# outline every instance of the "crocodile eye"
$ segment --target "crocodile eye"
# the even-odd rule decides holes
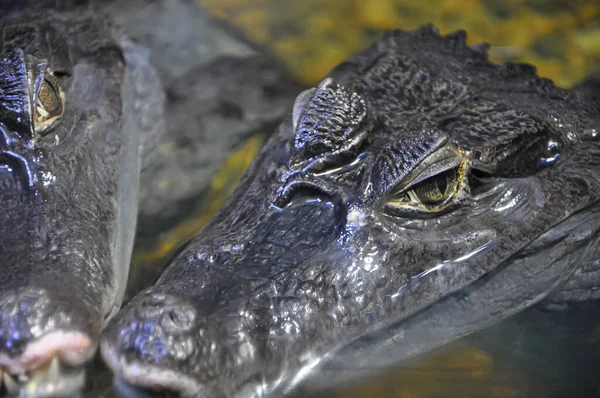
[[[57,80],[52,75],[47,75],[44,79],[37,94],[34,113],[34,123],[35,129],[38,134],[43,135],[50,131],[60,120],[64,111],[64,95],[60,88]]]
[[[417,201],[426,206],[436,206],[442,204],[455,193],[458,183],[455,169],[452,169],[445,172],[441,173],[418,184],[413,189],[409,191],[413,201]]]
[[[421,181],[400,192],[392,197],[385,205],[386,211],[393,214],[413,214],[418,213],[431,215],[445,211],[454,204],[456,198],[463,188],[463,179],[466,167],[464,161],[457,167],[445,170]]]

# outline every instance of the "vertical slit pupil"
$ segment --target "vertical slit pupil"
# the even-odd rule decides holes
[[[436,184],[441,194],[444,195],[446,191],[448,184],[448,179],[447,172],[444,172],[437,176],[435,179]]]

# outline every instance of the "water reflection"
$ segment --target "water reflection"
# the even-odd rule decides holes
[[[490,240],[489,241],[470,252],[465,254],[458,258],[450,260],[446,260],[432,268],[421,273],[412,278],[419,278],[424,276],[432,272],[436,271],[440,269],[446,265],[452,263],[459,263],[464,261],[481,252],[490,248],[493,242],[494,241]]]
[[[590,314],[600,314],[600,303],[589,302],[571,306],[561,311],[545,311],[538,309],[530,309],[506,321],[390,370],[384,374],[339,389],[324,391],[310,396],[300,395],[293,398],[397,398],[540,397],[554,398],[569,397],[597,397],[600,393],[600,380],[597,376],[600,371],[600,318]],[[84,397],[99,398],[122,397],[133,392],[126,386],[121,386],[120,395],[112,385],[111,376],[98,359],[93,365],[88,382],[89,388]],[[136,398],[168,397],[163,393],[137,394]]]
[[[539,309],[531,309],[499,324],[390,370],[384,374],[361,383],[332,391],[324,391],[309,398],[324,398],[403,397],[417,398],[511,397],[594,397],[600,395],[600,381],[597,377],[600,367],[600,352],[598,344],[600,337],[600,318],[589,314],[598,314],[599,303],[589,302],[569,307],[562,311],[543,311]]]

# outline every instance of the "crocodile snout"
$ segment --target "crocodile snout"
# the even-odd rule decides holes
[[[110,367],[122,374],[126,381],[146,388],[158,390],[183,390],[191,393],[198,390],[196,384],[186,377],[186,373],[197,366],[197,357],[211,357],[216,347],[205,341],[204,337],[214,334],[214,329],[204,320],[199,317],[195,307],[182,298],[173,295],[149,292],[139,296],[122,310],[118,318],[110,322],[103,334],[101,341],[101,352]]]
[[[10,394],[21,392],[38,397],[69,393],[80,388],[84,382],[84,372],[78,367],[91,358],[95,351],[97,338],[89,331],[100,329],[94,323],[101,322],[89,318],[89,312],[82,303],[74,302],[67,296],[40,288],[29,287],[5,292],[0,297],[0,371],[3,375],[1,383]]]

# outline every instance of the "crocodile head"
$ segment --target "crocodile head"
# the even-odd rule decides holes
[[[140,136],[139,129],[132,121],[140,114],[134,111],[134,94],[143,90],[143,78],[134,74],[129,57],[105,22],[90,15],[45,13],[0,18],[0,274],[0,384],[11,394],[30,397],[68,395],[83,383],[82,365],[94,354],[102,325],[119,307],[125,285],[135,222]]]
[[[593,100],[555,87],[551,81],[537,77],[533,66],[512,64],[494,65],[487,60],[487,46],[467,47],[463,31],[443,37],[431,26],[413,32],[393,31],[370,48],[341,64],[317,87],[300,94],[289,117],[265,147],[230,200],[208,226],[185,247],[155,285],[142,292],[110,322],[101,340],[102,355],[119,378],[142,387],[172,389],[194,397],[241,396],[284,396],[303,384],[325,386],[342,377],[363,375],[463,336],[537,303],[572,276],[577,268],[592,258],[600,227],[600,175],[599,106]]]

